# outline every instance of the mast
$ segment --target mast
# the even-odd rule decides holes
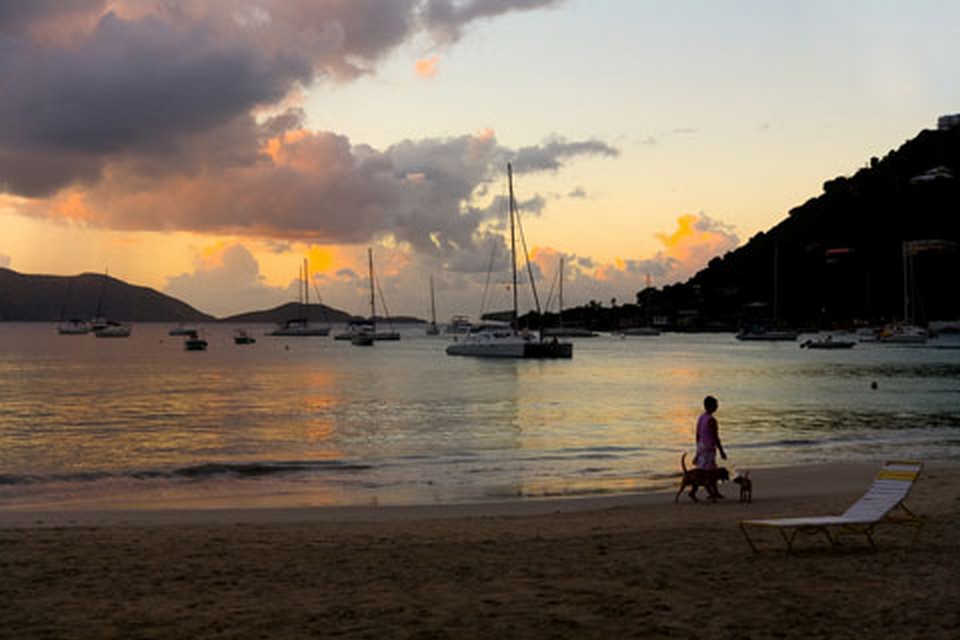
[[[371,323],[374,334],[376,330],[375,301],[375,293],[372,248],[368,248],[369,277],[370,281],[370,296],[371,318]]]
[[[309,312],[309,288],[308,283],[309,279],[308,270],[308,261],[305,257],[303,260],[303,285],[304,309],[302,314],[305,326],[308,322]]]
[[[434,328],[436,327],[435,294],[434,293],[434,284],[432,274],[429,279],[430,283],[431,305],[431,327]]]
[[[562,330],[563,326],[562,314],[563,312],[563,293],[564,271],[564,260],[561,256],[559,264],[559,299],[558,320],[559,326]]]
[[[108,280],[108,270],[105,270],[105,272],[100,292],[98,299],[96,313],[95,318],[102,318],[102,305],[105,291]]]
[[[774,327],[778,327],[778,263],[779,245],[777,241],[774,246],[774,260],[773,277],[774,281],[773,285],[773,300],[774,322]]]
[[[514,330],[518,330],[518,297],[517,284],[518,280],[515,254],[516,250],[515,229],[515,208],[513,186],[512,165],[508,162],[509,209],[511,249],[512,286],[513,304],[511,318],[511,325]]]
[[[66,313],[67,305],[69,301],[72,289],[73,283],[73,278],[69,276],[68,281],[68,285],[66,295],[62,303],[60,311],[60,322],[64,321]]]
[[[902,266],[903,288],[903,320],[904,324],[911,324],[909,309],[910,302],[909,295],[908,255],[907,241],[902,241]]]

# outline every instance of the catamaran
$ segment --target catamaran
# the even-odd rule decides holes
[[[516,243],[516,230],[519,224],[514,196],[512,166],[508,163],[507,168],[508,177],[512,283],[512,305],[511,322],[507,325],[482,324],[473,328],[470,332],[446,348],[447,355],[510,358],[572,358],[573,345],[568,342],[561,342],[556,336],[546,341],[532,331],[519,329],[518,314]],[[536,292],[531,271],[529,276],[536,300]],[[537,302],[538,315],[540,310]]]

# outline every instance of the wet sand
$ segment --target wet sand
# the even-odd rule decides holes
[[[918,544],[910,550],[910,530],[897,526],[879,530],[877,552],[855,537],[832,549],[823,538],[801,539],[799,552],[786,554],[776,532],[760,532],[761,554],[752,553],[737,527],[739,519],[841,513],[869,484],[880,463],[754,470],[754,503],[738,503],[735,484],[724,485],[725,501],[675,504],[673,493],[547,501],[448,506],[238,510],[177,508],[40,513],[0,510],[0,638],[612,638],[637,637],[802,638],[960,638],[960,464],[928,464],[907,504],[927,520]]]

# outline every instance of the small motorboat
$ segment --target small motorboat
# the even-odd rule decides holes
[[[800,348],[817,349],[848,349],[854,347],[857,342],[850,340],[835,340],[829,335],[822,338],[813,339],[809,339],[800,344]]]
[[[194,330],[187,334],[185,334],[184,348],[189,351],[202,351],[207,349],[208,341],[203,338]]]
[[[234,340],[235,344],[240,345],[252,344],[256,342],[256,339],[252,336],[244,329],[237,329],[234,334]]]

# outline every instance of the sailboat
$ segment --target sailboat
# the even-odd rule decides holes
[[[89,323],[77,318],[65,318],[65,316],[73,285],[73,278],[69,278],[68,283],[67,292],[63,303],[61,307],[60,317],[60,321],[58,325],[58,333],[62,335],[83,335],[89,333],[91,329]]]
[[[451,355],[509,358],[572,358],[573,345],[568,342],[560,342],[556,336],[547,341],[527,330],[522,331],[518,330],[518,312],[516,246],[517,217],[513,186],[512,166],[508,164],[509,211],[511,243],[512,297],[513,301],[510,326],[502,326],[483,324],[472,329],[471,332],[447,347],[446,354]],[[531,287],[533,282],[531,273]]]
[[[131,325],[105,319],[102,314],[104,298],[109,275],[105,272],[103,281],[97,305],[96,316],[89,324],[96,338],[125,338],[130,336],[132,330]]]
[[[796,341],[799,335],[796,331],[777,329],[776,327],[778,320],[778,282],[779,244],[774,244],[773,287],[774,329],[759,325],[746,326],[739,331],[735,338],[742,341]]]
[[[370,308],[371,314],[369,323],[351,323],[345,332],[338,334],[334,339],[343,340],[350,340],[352,344],[359,346],[369,346],[375,341],[393,341],[400,340],[400,333],[391,329],[386,331],[377,331],[376,314],[376,283],[373,266],[373,257],[372,248],[368,248],[369,279],[370,285]],[[389,320],[389,316],[384,304],[385,315]]]
[[[430,289],[431,311],[431,320],[425,331],[426,335],[432,336],[439,335],[440,332],[436,320],[436,315],[435,298],[433,277],[430,275]]]
[[[924,241],[903,241],[902,245],[903,301],[903,321],[883,327],[877,336],[880,342],[896,344],[922,344],[927,342],[929,335],[925,329],[915,324],[916,288],[914,261],[914,257],[918,251],[922,250]]]
[[[558,275],[559,283],[558,327],[543,328],[540,333],[544,336],[569,337],[597,337],[598,334],[588,329],[576,327],[565,327],[563,323],[563,294],[564,272],[564,260],[562,256],[559,261]]]
[[[329,325],[319,325],[311,324],[309,317],[309,273],[308,262],[304,258],[298,285],[298,305],[299,313],[298,317],[287,320],[267,335],[278,336],[298,337],[327,336],[330,331]]]

